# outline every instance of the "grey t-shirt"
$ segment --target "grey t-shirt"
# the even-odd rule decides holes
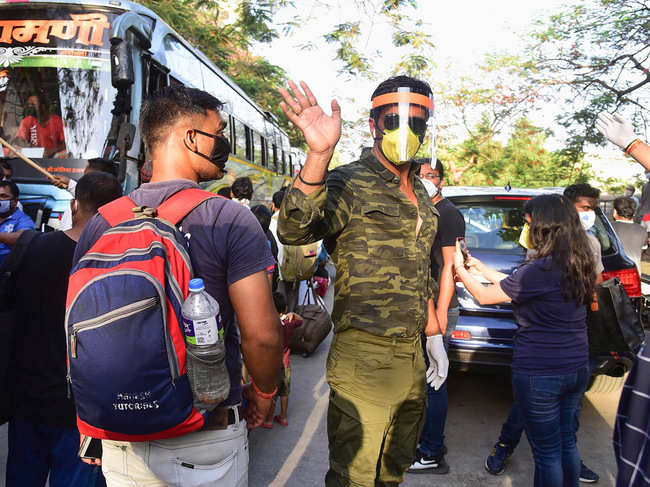
[[[632,221],[618,220],[614,222],[613,226],[622,244],[625,254],[633,260],[640,274],[641,272],[641,257],[642,249],[647,247],[648,240],[648,235],[645,227]]]

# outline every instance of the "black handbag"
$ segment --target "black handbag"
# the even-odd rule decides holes
[[[17,325],[17,318],[14,306],[14,293],[15,273],[19,268],[25,253],[32,240],[39,232],[32,230],[27,230],[22,233],[8,255],[0,266],[0,383],[2,390],[0,397],[0,426],[10,420],[11,412],[11,375],[10,368],[12,361],[12,355],[14,347],[14,338]]]
[[[589,347],[590,355],[602,355],[632,353],[636,355],[645,339],[645,333],[639,316],[619,279],[615,277],[604,282],[597,286],[596,290],[598,309],[588,309],[587,316]]]

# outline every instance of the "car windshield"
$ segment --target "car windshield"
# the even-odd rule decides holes
[[[492,202],[484,204],[478,203],[455,203],[464,217],[466,228],[465,236],[467,244],[470,249],[492,250],[520,250],[521,248],[518,243],[521,231],[525,222],[522,202],[515,201],[499,204]]]
[[[113,14],[92,10],[76,5],[49,5],[43,8],[3,8],[0,35],[0,125],[3,137],[29,157],[37,159],[58,159],[60,164],[66,159],[86,159],[100,156],[111,124],[111,110],[115,92],[111,84],[108,40]],[[16,157],[4,147],[0,156]]]

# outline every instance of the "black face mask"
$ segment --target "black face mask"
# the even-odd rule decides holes
[[[201,134],[209,137],[214,140],[213,146],[209,156],[196,150],[190,149],[185,140],[183,140],[185,145],[188,149],[219,167],[223,169],[230,153],[230,141],[224,136],[219,136],[207,133],[198,129],[194,129],[194,131]]]

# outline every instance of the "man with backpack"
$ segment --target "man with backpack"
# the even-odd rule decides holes
[[[282,330],[266,277],[266,269],[274,262],[265,236],[253,214],[242,205],[199,190],[198,181],[221,179],[231,146],[223,134],[226,123],[220,113],[222,102],[204,91],[183,87],[168,87],[144,103],[140,115],[140,133],[153,160],[152,181],[105,208],[87,226],[77,248],[68,299],[69,362],[80,431],[103,440],[102,467],[109,487],[132,485],[184,486],[189,485],[248,486],[248,455],[246,426],[254,428],[262,424],[275,395],[282,354]],[[202,277],[207,292],[218,302],[226,351],[226,365],[230,380],[229,398],[210,412],[194,409],[186,369],[185,344],[181,326],[180,305],[187,294],[189,277]],[[241,354],[253,382],[241,389]],[[96,302],[86,298],[88,289],[103,297]],[[242,396],[246,398],[246,409],[241,409]],[[114,303],[110,308],[103,300]]]
[[[79,180],[75,197],[71,202],[73,227],[69,230],[44,233],[30,231],[19,240],[14,252],[24,251],[14,272],[13,294],[18,326],[14,335],[10,365],[12,416],[9,423],[7,474],[7,487],[44,487],[48,478],[51,486],[92,487],[104,484],[99,468],[83,464],[78,458],[79,434],[75,422],[75,408],[66,386],[66,374],[64,325],[66,289],[76,243],[87,223],[99,207],[121,196],[123,190],[114,176],[99,172],[86,175]],[[21,247],[25,238],[30,238],[25,247]],[[8,260],[17,257],[12,251]]]

